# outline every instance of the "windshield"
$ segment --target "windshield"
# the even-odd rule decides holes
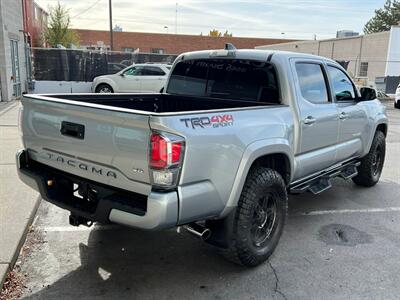
[[[167,91],[168,93],[173,94],[208,97],[237,100],[242,100],[273,103],[280,103],[279,98],[279,92],[275,70],[271,63],[258,61],[231,59],[203,59],[201,60],[188,60],[180,62],[176,65],[172,72]]]

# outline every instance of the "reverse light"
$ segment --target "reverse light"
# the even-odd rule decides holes
[[[172,187],[176,185],[178,180],[179,175],[183,159],[184,147],[185,143],[182,137],[167,133],[152,132],[150,139],[150,153],[149,164],[152,183],[157,186],[164,187]]]

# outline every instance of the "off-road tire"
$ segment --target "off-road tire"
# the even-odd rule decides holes
[[[233,224],[231,240],[228,249],[223,250],[223,255],[229,260],[240,265],[248,267],[253,267],[265,262],[273,252],[278,243],[285,224],[288,206],[288,198],[285,183],[280,174],[274,170],[262,167],[256,167],[250,171],[242,191],[235,213]],[[260,201],[268,196],[268,194],[269,200],[274,199],[276,206],[276,212],[273,224],[269,225],[271,229],[270,233],[267,239],[258,246],[254,243],[255,241],[252,232],[256,219],[256,209],[261,208]],[[264,220],[268,220],[267,216]]]
[[[361,164],[357,167],[358,175],[352,178],[353,182],[359,186],[370,187],[374,186],[379,180],[381,175],[385,157],[385,152],[386,146],[384,133],[381,131],[377,131],[375,134],[369,153],[361,159]],[[379,157],[378,159],[377,154]]]
[[[97,93],[101,93],[101,90],[105,88],[107,88],[109,91],[109,93],[113,93],[114,92],[112,88],[109,84],[101,83],[103,84],[100,84],[96,87],[95,92]]]

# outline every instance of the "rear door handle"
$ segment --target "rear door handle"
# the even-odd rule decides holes
[[[347,114],[345,112],[341,112],[339,115],[339,119],[342,120],[348,119],[347,118]]]
[[[305,118],[303,122],[305,123],[303,124],[309,125],[314,124],[316,121],[316,119],[311,116],[307,116],[309,117]]]

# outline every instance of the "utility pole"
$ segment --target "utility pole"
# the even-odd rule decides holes
[[[112,15],[112,0],[109,0],[109,19],[110,31],[109,35],[110,33],[110,50],[113,51],[113,32]]]
[[[178,3],[176,3],[175,18],[175,33],[176,35],[178,31],[177,28],[177,24],[178,10]]]

